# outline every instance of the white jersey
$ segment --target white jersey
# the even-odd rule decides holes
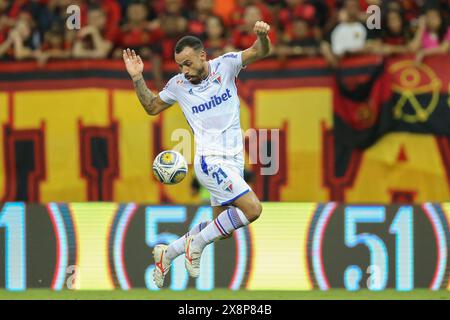
[[[209,76],[196,86],[189,82],[181,73],[170,79],[166,86],[159,94],[160,98],[166,103],[171,104],[178,102],[194,134],[196,145],[196,154],[203,156],[233,156],[243,151],[243,140],[240,122],[240,102],[237,91],[235,80],[242,68],[242,52],[232,52],[208,61],[209,71]]]

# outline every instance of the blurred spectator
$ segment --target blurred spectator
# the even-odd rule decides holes
[[[11,36],[11,34],[6,34],[8,35],[1,35],[0,40],[0,59],[5,60],[12,56],[11,52],[12,50],[13,43],[13,39]]]
[[[262,20],[263,20],[269,24],[273,24],[273,17],[271,9],[268,4],[267,5],[268,0],[250,0],[249,3],[249,5],[254,5],[258,7],[262,15]]]
[[[12,38],[7,35],[10,29],[14,24],[14,20],[9,17],[8,14],[9,6],[9,2],[5,0],[0,0],[0,58],[4,58],[12,45]]]
[[[232,38],[232,43],[235,48],[239,50],[245,50],[253,45],[257,38],[253,30],[255,23],[263,19],[262,14],[258,6],[254,5],[250,5],[245,8],[243,19],[243,24],[238,27],[233,33]],[[269,37],[273,43],[276,43],[276,35],[272,28],[269,33]]]
[[[29,0],[14,0],[16,1],[12,1],[11,7],[9,11],[9,16],[12,18],[17,18],[21,12],[29,11],[30,7],[29,9],[30,4]]]
[[[206,33],[207,37],[204,43],[206,51],[209,57],[214,58],[219,56],[225,53],[233,50],[233,48],[229,45],[227,40],[225,37],[225,29],[224,25],[222,21],[219,17],[215,16],[210,16],[206,22]]]
[[[297,56],[311,56],[319,54],[319,46],[318,42],[313,35],[312,31],[309,24],[307,20],[298,18],[290,23],[289,27],[284,34],[282,43],[275,49],[277,54],[280,59],[284,59],[288,57]]]
[[[235,8],[231,15],[230,20],[230,26],[231,28],[235,28],[242,24],[243,22],[243,17],[246,6],[250,5],[250,1],[248,0],[235,0]]]
[[[10,31],[9,36],[11,38],[13,47],[13,55],[16,60],[32,59],[33,58],[39,59],[41,56],[41,52],[39,49],[40,45],[40,41],[38,33],[35,27],[35,22],[29,14],[25,13],[20,13],[17,19],[17,21],[13,29]]]
[[[163,11],[160,13],[163,15],[182,16],[187,19],[189,18],[189,12],[186,10],[183,0],[165,0],[160,2],[164,3],[163,4]]]
[[[10,2],[6,0],[0,0],[0,35],[6,36],[6,34],[9,30],[11,28],[14,26],[15,20],[9,16]],[[3,39],[1,38],[0,38],[1,41]]]
[[[13,42],[11,37],[7,37],[6,39],[2,40],[2,42],[0,44],[0,59],[2,60],[6,60],[7,58],[6,54],[7,54],[11,47]]]
[[[419,25],[414,38],[410,46],[412,51],[417,52],[417,62],[421,62],[425,56],[448,53],[450,45],[450,29],[447,21],[445,21],[443,15],[438,8],[428,8],[424,16],[419,19]]]
[[[327,7],[326,0],[314,0],[310,2],[314,6],[315,10],[314,34],[317,40],[320,40],[323,36],[324,32],[324,28],[327,23],[329,15],[330,15],[331,8]]]
[[[375,50],[375,52],[383,55],[400,54],[404,54],[410,52],[409,45],[410,40],[411,42],[411,37],[408,26],[407,20],[399,9],[388,9],[388,10],[384,18],[384,23],[385,27],[383,30],[382,38],[382,42]]]
[[[181,36],[185,35],[187,30],[188,20],[180,15],[167,15],[160,19],[160,23],[161,27],[159,31],[161,48],[160,50],[163,60],[168,61],[172,61],[174,52],[175,45],[178,40]]]
[[[380,43],[377,39],[370,39],[370,34],[365,24],[360,21],[361,16],[366,14],[360,10],[360,4],[358,0],[345,0],[344,6],[339,12],[338,20],[339,22],[331,32],[327,38],[322,41],[321,50],[328,62],[334,67],[336,67],[340,58],[347,54],[360,54],[369,52]]]
[[[183,1],[179,0],[164,0],[162,10],[158,15],[157,23],[160,27],[153,32],[159,43],[159,47],[158,51],[160,54],[163,61],[173,61],[174,48],[176,43],[180,37],[186,35],[188,26],[188,13],[184,9]]]
[[[102,59],[108,57],[109,54],[112,48],[115,35],[107,31],[107,26],[106,15],[100,7],[92,7],[88,9],[87,25],[79,30],[73,48],[73,55],[75,58],[79,58]],[[106,38],[107,35],[110,38]]]
[[[152,31],[157,29],[160,25],[147,21],[148,13],[148,8],[143,2],[136,2],[130,4],[126,9],[126,19],[120,30],[117,42],[120,46],[114,51],[114,57],[118,58],[122,57],[122,50],[125,48],[132,48],[144,59],[148,59],[151,54],[151,46],[157,39],[152,35]]]
[[[272,25],[272,14],[269,8],[263,1],[255,0],[235,0],[236,2],[235,9],[232,13],[230,20],[230,27],[233,28],[238,27],[245,23],[245,13],[248,7],[257,7],[259,11],[260,19],[258,20],[263,20],[268,23]]]
[[[42,5],[40,10],[36,14],[35,18],[38,24],[38,27],[41,34],[45,34],[45,32],[57,26],[61,29],[65,30],[65,24],[67,17],[66,10],[69,5],[69,0],[48,0],[46,6]],[[81,3],[77,3],[78,5]]]
[[[324,14],[326,14],[326,4],[319,0],[314,1],[300,0],[285,0],[287,7],[281,10],[279,14],[279,24],[282,32],[292,28],[291,23],[296,19],[302,19],[308,22],[312,29],[311,30],[318,41],[322,36],[322,28],[325,23],[326,16],[325,18]],[[320,15],[318,9],[324,11]]]
[[[283,31],[290,27],[294,19],[299,18],[305,20],[313,25],[316,21],[316,11],[314,6],[304,0],[286,0],[287,7],[281,10],[279,14],[279,24]]]
[[[121,57],[123,48],[131,47],[145,60],[149,61],[154,72],[154,84],[160,88],[163,83],[161,66],[163,61],[172,61],[174,45],[181,36],[192,34],[203,39],[208,56],[213,58],[231,50],[243,50],[253,45],[256,38],[253,28],[256,21],[263,20],[271,25],[270,37],[274,43],[279,39],[279,44],[274,46],[275,52],[280,59],[312,56],[321,53],[332,66],[336,67],[341,57],[354,54],[371,53],[386,55],[416,52],[418,63],[427,55],[447,53],[450,48],[449,11],[450,0],[146,0],[0,0],[0,59],[36,59],[41,64],[50,59],[79,58],[95,59]],[[366,10],[371,4],[382,7],[383,21],[381,30],[369,30],[366,25],[367,14]],[[66,29],[67,7],[72,4],[80,6],[82,30],[70,30]],[[420,12],[426,13],[419,19]]]
[[[420,8],[416,0],[401,0],[401,5],[403,9],[404,14],[404,18],[410,23],[419,16],[420,10]]]
[[[41,47],[42,55],[38,61],[42,64],[46,63],[50,59],[66,59],[71,57],[71,48],[67,45],[64,32],[64,29],[60,29],[57,24],[54,27],[47,31],[44,35],[43,43]]]
[[[214,15],[213,12],[213,4],[214,6],[213,0],[195,0],[195,7],[193,11],[189,20],[188,31],[189,34],[196,36],[204,40],[206,36],[206,23],[208,18]]]
[[[86,0],[88,7],[100,8],[103,11],[106,18],[105,26],[103,32],[103,36],[110,41],[114,42],[117,35],[119,31],[119,26],[121,19],[122,14],[120,5],[118,4],[117,0]]]

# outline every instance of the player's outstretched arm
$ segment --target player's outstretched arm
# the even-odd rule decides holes
[[[264,58],[270,53],[271,49],[271,44],[270,40],[268,36],[270,30],[270,26],[266,23],[262,21],[255,22],[254,31],[257,35],[257,39],[253,45],[249,48],[243,51],[242,56],[242,62],[243,66],[245,66],[259,60]]]
[[[134,50],[127,49],[123,51],[123,59],[126,66],[127,71],[132,79],[138,97],[140,102],[144,108],[146,112],[150,115],[156,115],[163,111],[172,105],[166,103],[162,101],[159,95],[154,96],[148,88],[143,77],[144,65],[140,56],[136,54]]]

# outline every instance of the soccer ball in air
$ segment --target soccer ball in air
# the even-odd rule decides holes
[[[186,176],[188,171],[188,167],[185,158],[178,152],[172,150],[168,150],[162,152],[158,154],[153,163],[153,173],[156,179],[160,182],[164,184],[176,184],[182,181]]]

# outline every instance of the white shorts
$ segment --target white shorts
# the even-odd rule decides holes
[[[194,168],[198,181],[211,193],[211,206],[222,206],[230,204],[250,191],[251,189],[244,179],[244,161],[243,154],[241,153],[235,156],[195,156],[194,163]]]

